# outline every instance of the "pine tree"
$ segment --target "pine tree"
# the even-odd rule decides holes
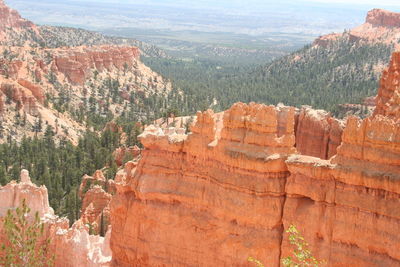
[[[11,208],[4,219],[4,230],[6,237],[6,242],[1,247],[2,254],[0,257],[0,265],[7,267],[48,267],[53,266],[54,259],[46,257],[49,249],[50,239],[44,239],[44,225],[40,220],[38,212],[36,212],[33,220],[29,220],[30,209],[26,204],[25,198],[20,207],[16,208],[14,212]]]

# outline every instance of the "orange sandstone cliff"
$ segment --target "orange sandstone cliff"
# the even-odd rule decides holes
[[[316,257],[325,260],[329,266],[400,266],[400,235],[398,231],[400,223],[400,129],[398,108],[399,80],[397,70],[400,59],[399,53],[395,53],[388,69],[383,75],[377,99],[377,108],[374,115],[363,120],[353,117],[348,118],[346,124],[332,118],[327,113],[304,108],[299,112],[290,107],[238,103],[220,115],[209,111],[197,114],[197,121],[188,135],[184,129],[149,126],[140,137],[144,147],[139,162],[128,162],[115,179],[117,191],[111,202],[111,248],[113,252],[112,266],[248,266],[247,258],[251,256],[270,266],[279,266],[280,258],[290,255],[294,248],[290,247],[285,229],[294,224],[301,230]]]
[[[336,40],[343,37],[347,38],[351,42],[358,42],[379,43],[394,44],[396,48],[399,48],[398,43],[400,36],[399,37],[400,29],[400,13],[393,12],[381,9],[371,9],[367,14],[365,21],[365,23],[342,34],[338,33],[334,33],[322,36],[316,39],[313,44],[315,46],[327,47],[331,41]]]

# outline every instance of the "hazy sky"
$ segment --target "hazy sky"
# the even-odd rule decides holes
[[[310,2],[315,2],[329,4],[344,4],[349,5],[353,4],[360,5],[372,5],[377,7],[384,6],[396,6],[400,7],[400,0],[379,0],[381,1],[373,0],[299,0],[283,0],[279,2],[289,3]],[[252,4],[261,4],[276,3],[276,0],[219,0],[215,1],[205,0],[197,0],[195,3],[191,0],[142,0],[141,3],[152,3],[156,2],[161,4],[162,3],[186,3],[192,5],[200,2],[207,3],[213,2],[217,5],[234,5],[243,4],[247,5]],[[86,0],[85,2],[111,3],[130,3],[135,4],[138,2],[135,0]],[[78,0],[73,2],[79,2]]]
[[[275,32],[291,34],[303,34],[314,37],[323,34],[334,32],[341,32],[345,29],[350,29],[364,22],[367,12],[373,8],[383,8],[394,11],[400,12],[400,0],[278,0],[139,0],[25,0],[4,0],[20,12],[23,16],[39,24],[60,25],[99,30],[114,28],[131,28],[181,31],[185,30],[209,32],[225,32],[255,35],[269,34]]]
[[[382,0],[378,1],[374,0],[307,0],[310,2],[330,3],[337,4],[335,3],[342,4],[350,4],[369,5],[374,5],[378,7],[381,6],[385,5],[386,6],[400,6],[400,1],[398,0]]]

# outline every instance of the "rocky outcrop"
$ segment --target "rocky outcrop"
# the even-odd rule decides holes
[[[89,224],[89,226],[93,232],[98,234],[102,234],[106,233],[109,225],[110,219],[110,209],[109,204],[112,198],[111,194],[105,192],[103,188],[98,185],[96,185],[91,188],[84,194],[81,211],[81,221],[85,224]]]
[[[23,79],[18,79],[17,81],[19,85],[29,90],[38,102],[43,105],[45,100],[44,90],[39,86],[34,84],[33,83]]]
[[[389,117],[397,121],[400,117],[400,83],[399,85],[400,77],[400,52],[395,52],[392,56],[389,66],[383,73],[380,83],[380,87],[378,91],[378,95],[376,99],[376,108],[373,115],[381,115]]]
[[[106,233],[110,223],[110,206],[109,206],[112,196],[116,192],[114,180],[107,180],[101,170],[97,170],[92,176],[85,175],[82,177],[82,181],[80,185],[78,194],[82,200],[81,215],[80,219],[84,224],[89,226],[90,229],[93,233],[102,234],[102,235]]]
[[[116,149],[113,153],[114,158],[117,165],[118,166],[122,166],[124,162],[126,159],[130,159],[132,160],[140,156],[141,150],[137,145],[130,147],[120,147]]]
[[[115,266],[159,266],[165,264],[177,266],[188,264],[201,266],[228,265],[245,265],[250,254],[272,265],[278,265],[282,230],[281,219],[282,209],[285,198],[285,180],[289,174],[285,162],[287,155],[295,153],[295,139],[294,132],[295,110],[289,107],[277,107],[253,104],[247,105],[239,103],[223,114],[223,120],[215,118],[211,111],[197,114],[197,123],[192,129],[192,134],[184,135],[185,129],[172,130],[150,127],[140,136],[145,149],[138,164],[128,163],[124,170],[117,174],[117,194],[113,197],[111,210],[112,230],[111,244]]]
[[[54,250],[55,262],[55,266],[60,267],[74,267],[78,266],[83,267],[109,267],[112,254],[109,246],[109,242],[111,230],[107,233],[105,237],[102,237],[98,235],[89,235],[89,228],[80,221],[78,221],[70,228],[59,228],[52,229],[52,234],[51,238],[52,242],[52,247]]]
[[[93,176],[85,175],[82,178],[81,184],[80,185],[78,194],[82,200],[85,194],[92,186],[97,185],[102,186],[100,187],[105,188],[107,183],[107,181],[102,171],[100,170],[98,170],[94,172]]]
[[[366,18],[366,23],[370,23],[372,25],[379,27],[379,26],[388,27],[400,27],[400,13],[397,13],[381,9],[374,9],[370,11],[369,11]]]
[[[314,110],[309,107],[303,107],[300,112],[296,126],[296,147],[299,153],[324,159],[328,159],[335,155],[337,147],[341,144],[341,137],[344,125],[343,122],[332,117],[328,112],[321,110]]]
[[[31,21],[24,19],[20,16],[18,12],[10,8],[5,4],[3,0],[0,0],[0,44],[13,44],[17,41],[19,45],[23,45],[27,41],[22,37],[29,35],[36,35],[36,39],[40,38],[39,30]],[[18,39],[18,41],[12,39]]]
[[[20,80],[21,84],[14,81],[7,79],[3,81],[0,77],[0,91],[8,98],[13,102],[16,103],[17,109],[23,108],[26,112],[37,117],[38,113],[38,100],[34,95],[38,96],[40,101],[44,101],[44,96],[40,91],[40,87],[35,86],[29,83],[25,83]],[[30,87],[31,88],[25,87],[22,84]]]
[[[96,267],[94,266],[108,267],[111,259],[111,251],[109,245],[110,232],[105,238],[88,234],[89,228],[81,221],[77,221],[70,229],[68,220],[54,215],[53,209],[49,206],[47,188],[44,186],[39,187],[31,182],[28,171],[24,170],[21,173],[20,183],[12,182],[0,188],[0,218],[4,216],[8,210],[19,206],[24,198],[28,206],[31,210],[31,216],[37,211],[45,225],[45,236],[51,240],[49,256],[55,255],[55,266],[60,267],[73,267],[77,266],[88,267]],[[5,238],[1,233],[2,224],[0,227],[0,238]]]
[[[18,207],[22,202],[24,198],[32,213],[38,212],[40,217],[44,217],[46,214],[53,215],[54,213],[53,209],[49,206],[47,190],[45,186],[38,187],[32,183],[27,170],[21,170],[20,183],[12,182],[0,188],[0,218],[6,215],[8,209],[14,207]]]
[[[105,70],[111,71],[114,68],[121,70],[130,68],[139,58],[139,49],[135,47],[102,46],[97,47],[79,47],[63,50],[58,50],[54,57],[55,65],[54,69],[64,74],[72,84],[83,85],[89,75],[91,76],[94,70],[101,72]]]
[[[342,33],[334,33],[321,36],[314,41],[313,46],[316,47],[323,47],[325,48],[339,39],[343,39],[351,43],[381,43],[394,45],[394,48],[399,48],[398,44],[400,29],[400,13],[393,12],[381,9],[374,9],[369,11],[366,17],[365,23],[357,27]]]
[[[18,13],[18,12],[6,6],[3,0],[0,0],[0,30],[7,28],[13,28],[11,27],[17,28],[34,27],[33,23],[27,20],[22,18]]]
[[[111,221],[112,227],[111,244],[114,266],[160,266],[164,265],[185,266],[246,266],[249,255],[271,266],[279,266],[280,258],[290,255],[293,249],[284,230],[293,224],[300,229],[316,257],[325,260],[328,266],[400,266],[400,235],[397,230],[400,224],[400,126],[397,113],[399,102],[395,99],[399,92],[396,64],[398,55],[394,54],[389,70],[383,75],[377,101],[378,105],[376,114],[363,120],[350,116],[345,125],[324,112],[303,108],[298,115],[292,107],[236,104],[219,116],[210,111],[198,113],[196,123],[187,135],[184,129],[149,126],[140,137],[144,148],[140,162],[128,162],[115,178],[117,192],[111,203]]]
[[[286,227],[293,223],[300,226],[312,248],[319,258],[326,259],[331,266],[351,265],[356,266],[400,266],[400,254],[396,248],[400,243],[400,236],[396,230],[400,221],[399,205],[400,197],[399,140],[399,133],[400,127],[390,119],[379,115],[373,118],[368,118],[362,121],[354,117],[349,118],[343,134],[343,141],[338,150],[338,154],[329,161],[325,161],[315,158],[300,156],[291,156],[287,162],[291,175],[287,180],[286,187],[287,197],[284,209],[283,220]],[[291,250],[286,241],[282,249],[284,255],[288,255]]]

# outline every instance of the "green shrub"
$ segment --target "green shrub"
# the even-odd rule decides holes
[[[50,239],[44,239],[44,225],[41,221],[37,211],[31,221],[29,218],[30,208],[26,206],[25,198],[20,206],[14,210],[9,209],[3,223],[6,240],[1,247],[0,266],[11,267],[48,267],[53,266],[54,258],[48,258],[47,253],[49,249]]]

